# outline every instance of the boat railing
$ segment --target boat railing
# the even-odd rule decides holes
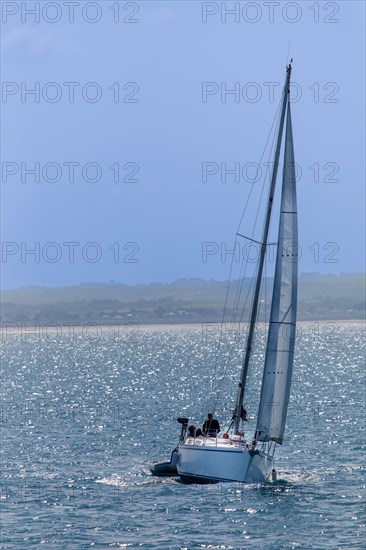
[[[213,439],[215,442],[214,446],[216,446],[217,446],[218,442],[218,435],[214,436],[209,436],[205,435],[207,436],[188,436],[186,440],[190,440],[189,443],[195,445],[200,445],[204,446],[209,443],[212,445],[209,446],[212,446]]]
[[[240,448],[251,449],[252,445],[245,439],[241,436],[232,435],[232,436],[224,439],[223,434],[218,434],[215,436],[188,436],[185,441],[186,443],[191,445],[208,446],[213,446],[217,447],[218,444],[223,445],[229,445]]]

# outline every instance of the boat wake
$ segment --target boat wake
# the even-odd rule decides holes
[[[117,474],[113,474],[109,477],[105,477],[96,480],[96,483],[103,484],[120,488],[123,488],[130,489],[128,488],[147,486],[165,483],[176,483],[176,479],[169,477],[157,477],[152,475],[149,470],[144,468],[137,471],[132,471],[126,472],[124,476],[121,476]]]

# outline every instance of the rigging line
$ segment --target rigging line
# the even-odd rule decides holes
[[[217,378],[216,382],[217,386],[221,378],[225,378],[228,367],[231,362],[234,351],[234,346],[232,343],[230,348],[229,346],[229,352],[223,365],[221,370],[222,376]],[[246,304],[248,300],[248,297],[252,291],[252,287],[254,284],[254,277],[251,277],[248,290],[247,299],[243,311],[245,310]],[[216,394],[216,398],[214,402],[215,404],[215,410],[216,408],[220,397]],[[240,321],[238,325],[238,329],[240,333],[240,327],[243,316],[243,312],[242,312]],[[235,330],[235,324],[231,322],[230,329]],[[244,259],[243,262],[244,264]]]
[[[233,274],[234,258],[234,254],[232,254],[230,265],[229,279],[226,288],[225,299],[220,326],[220,332],[219,339],[217,344],[213,368],[213,372],[216,373],[219,356],[219,352],[223,341],[223,328],[225,323],[225,319],[228,307],[229,294],[231,286]],[[209,402],[212,398],[211,395],[213,394],[219,383],[219,377],[216,377],[216,379],[210,379],[210,387],[208,392],[207,405],[209,407]],[[227,363],[224,367],[224,371],[222,376],[225,376],[226,371],[228,362],[228,359]],[[237,241],[237,237],[235,235],[234,250],[236,246]],[[245,208],[246,210],[247,205],[246,203]],[[253,181],[252,188],[254,185]],[[215,405],[214,409],[217,407]]]
[[[245,267],[244,274],[241,278],[241,283],[238,287],[239,291],[237,294],[235,302],[234,313],[235,313],[233,322],[235,322],[240,301],[244,286],[244,276],[246,272],[247,268],[247,266],[249,263],[249,258],[248,258],[245,263]],[[259,215],[259,212],[263,196],[264,188],[264,181],[263,183],[260,198],[259,204],[257,209],[254,227],[252,235],[254,235],[255,229]],[[248,292],[247,297],[248,298],[249,297],[249,293]]]
[[[229,356],[226,361],[226,364],[223,369],[225,374],[228,363],[229,363],[234,350],[233,347],[233,345],[229,351]],[[235,323],[233,321],[230,325],[230,329],[234,331],[235,327]],[[249,290],[248,292],[250,293],[251,288],[250,288],[253,284],[253,278],[251,278],[250,283]],[[238,330],[240,331],[240,324]]]
[[[250,197],[254,187],[261,164],[271,136],[273,132],[274,123],[278,124],[278,114],[280,110],[282,99],[282,93],[281,95],[281,99],[279,103],[273,120],[262,152],[259,163],[257,168],[255,177],[253,178],[253,182],[247,199],[239,222],[237,232],[239,232],[241,224],[243,220],[248,204]]]
[[[282,102],[282,98],[283,94],[282,93],[281,98],[281,99],[278,106],[276,116],[276,125],[275,130],[272,135],[272,144],[270,149],[269,158],[270,160],[272,157],[273,151],[280,122],[279,110]],[[263,196],[264,190],[264,186],[265,178],[264,178],[260,200],[258,208],[252,235],[254,235],[254,234],[258,219],[259,211],[261,204]],[[270,165],[270,161],[268,164],[268,169]],[[270,189],[268,189],[268,194],[270,193]],[[270,178],[269,176],[269,180],[270,182]],[[273,166],[272,171],[274,168]]]
[[[271,325],[275,324],[279,324],[283,325],[281,324],[296,326],[296,323],[291,322],[279,321],[273,321],[272,320]],[[286,313],[287,314],[289,310],[287,310]]]
[[[256,243],[261,245],[262,243],[261,242],[246,236],[239,233],[236,234],[241,237],[242,237],[247,240],[249,240]]]
[[[258,167],[259,168],[262,163],[268,144],[271,134],[272,136],[272,144],[270,150],[270,158],[272,155],[273,147],[275,140],[276,135],[276,131],[273,132],[273,128],[276,121],[276,130],[279,124],[279,116],[278,116],[281,104],[281,101],[280,101],[266,141],[264,149],[263,149]],[[243,272],[243,265],[241,268],[240,278],[241,280],[241,285],[238,284],[237,289],[236,296],[234,302],[234,312],[238,310],[238,308],[241,297],[244,284],[244,279],[249,261],[248,259]],[[258,219],[262,201],[265,183],[265,176],[263,180],[260,198],[259,203],[257,207],[256,216],[254,226],[252,232],[252,239],[254,236],[256,227]],[[239,224],[237,234],[239,232],[241,225],[247,206],[250,197],[245,205],[245,209]],[[234,315],[233,322],[235,322],[236,315]],[[254,185],[254,181],[253,183],[251,193]]]
[[[276,122],[276,129],[279,123],[278,116],[281,104],[281,100],[279,103],[266,140],[254,178],[238,225],[237,233],[240,228],[250,200],[261,164],[271,136],[273,132],[273,128]],[[216,370],[218,359],[218,352],[221,346],[223,329],[227,307],[228,298],[232,274],[234,259],[234,253],[232,257],[230,269],[229,279],[226,292],[225,301],[221,324],[219,341],[217,347],[217,351],[215,359],[214,368]],[[235,306],[234,311],[238,309],[238,305],[241,297],[245,274],[247,268],[248,262],[247,260],[245,267],[243,276],[241,278],[241,283],[237,288],[236,297],[234,301]],[[261,198],[257,211],[256,221],[252,233],[252,237],[254,234],[256,225],[264,188],[264,179],[262,187]],[[276,132],[273,133],[272,144],[270,151],[272,152]],[[232,324],[235,323],[236,314],[234,314]],[[210,394],[213,389],[213,385],[211,382],[211,388],[209,392]],[[237,238],[235,235],[234,245],[236,246]],[[243,263],[240,270],[242,275]],[[225,367],[224,372],[225,374],[227,366]],[[248,290],[247,300],[249,296],[249,292]]]
[[[241,297],[245,282],[245,278],[249,262],[248,263],[248,259],[243,259],[241,265],[239,277],[236,288],[236,293],[232,311],[231,324],[235,326],[237,315],[238,309]]]
[[[273,128],[276,122],[275,130],[277,130],[279,123],[279,112],[282,101],[280,101],[277,108],[274,119],[273,119],[269,133],[268,133],[265,145],[261,155],[255,177],[240,220],[237,233],[239,232],[249,201],[252,192],[254,187],[254,183],[256,182],[258,173],[264,157],[271,136],[272,134],[272,144],[270,150],[270,156],[271,158],[276,135],[276,131],[273,132]],[[240,276],[239,279],[242,283],[237,285],[236,294],[234,301],[232,324],[234,324],[239,306],[244,284],[244,279],[249,261],[247,261],[243,270],[244,262],[241,266]],[[257,207],[255,222],[252,232],[252,237],[254,237],[256,227],[259,215],[259,213],[262,201],[265,183],[265,177],[263,180],[261,194],[259,203]],[[250,296],[247,293],[247,298]]]
[[[228,283],[226,289],[225,299],[221,322],[220,325],[220,334],[215,355],[215,360],[213,369],[215,373],[217,365],[219,355],[219,351],[223,340],[223,328],[225,321],[225,317],[227,308],[229,291],[230,287],[230,283],[232,276],[233,267],[234,259],[234,255],[232,255],[230,267],[229,278]],[[209,391],[209,395],[213,393],[214,387],[214,383],[215,382],[211,381],[211,387]],[[210,397],[207,399],[210,400]]]
[[[226,292],[224,305],[220,327],[220,332],[219,339],[217,344],[213,368],[213,372],[216,373],[219,356],[219,352],[223,341],[223,327],[225,323],[225,318],[227,309],[228,299],[230,287],[230,283],[232,278],[232,274],[234,262],[234,255],[232,255],[230,267],[229,278],[228,283],[226,288]],[[217,388],[219,383],[219,377],[215,377],[215,380],[213,379],[210,380],[210,387],[208,393],[208,397],[206,401],[206,408],[210,408],[209,403],[212,398],[211,396]],[[215,413],[216,406],[216,402],[213,411]],[[223,370],[225,375],[226,369]]]
[[[243,290],[245,276],[249,262],[248,260],[243,260],[241,266],[240,273],[240,277],[237,285],[233,311],[231,318],[231,327],[234,329],[237,322],[237,317],[239,310],[239,304]],[[267,148],[269,140],[272,134],[272,141],[269,153],[269,158],[272,158],[273,149],[279,124],[279,118],[278,114],[282,101],[282,94],[281,99],[277,108],[276,113],[271,126],[270,131],[267,137],[266,143],[261,156],[257,171],[257,174]],[[240,317],[239,324],[239,330],[251,292],[254,280],[254,274],[250,282],[245,301]],[[260,207],[262,202],[265,184],[266,174],[263,180],[259,204],[257,208],[255,223],[252,233],[252,236],[254,236],[256,224],[258,220]],[[248,197],[244,209],[238,228],[240,228],[256,179],[255,177]],[[227,301],[231,279],[234,256],[233,254],[231,263],[230,276],[226,295],[225,308],[225,312],[226,314]],[[231,351],[223,367],[222,375],[224,378],[232,355]],[[215,404],[215,408],[217,407],[218,397],[216,397]],[[237,235],[235,238],[235,248],[237,243]],[[275,124],[275,132],[272,131]],[[217,363],[215,360],[215,367]]]
[[[233,354],[234,354],[234,345],[230,345],[232,346],[229,349],[229,353],[224,364],[222,371],[222,377],[225,377],[228,368],[231,363]],[[240,333],[240,329],[242,323],[243,315],[243,314],[245,310],[246,304],[245,305],[238,324],[238,329]],[[252,290],[251,288],[254,284],[254,277],[252,277],[250,281],[248,292],[249,295]],[[216,395],[215,406],[216,408],[219,401],[219,397],[220,396]],[[233,327],[236,325],[232,325]],[[247,304],[247,299],[246,302]]]
[[[239,321],[237,323],[239,327],[239,332],[242,323],[248,300],[251,293],[253,293],[253,289],[255,280],[255,273],[250,279],[249,285],[245,302],[242,310],[241,313]],[[234,346],[232,345],[229,351],[229,354],[223,367],[222,374],[223,378],[225,376],[229,365],[231,363],[231,359],[234,351]],[[217,407],[217,405],[219,397],[217,395],[215,403]],[[258,263],[255,269],[257,270],[258,268]],[[234,323],[233,325],[232,323],[233,328],[235,327]],[[244,259],[243,262],[244,264]]]
[[[240,275],[237,286],[233,309],[230,322],[231,328],[235,327],[238,308],[244,284],[245,276],[249,262],[248,260],[243,260],[241,264]],[[230,269],[229,279],[226,292],[225,301],[221,324],[219,342],[218,341],[217,352],[221,346],[225,319],[229,294],[235,255],[232,254]],[[262,153],[255,177],[253,181],[249,195],[246,202],[238,228],[240,228],[242,220],[247,209],[251,194],[254,188],[259,168],[262,162],[272,131],[275,121],[278,116],[279,107],[278,107],[274,120],[272,123],[270,132],[267,138],[265,146]],[[256,222],[251,235],[254,236],[255,228],[259,214],[260,207],[263,195],[265,182],[265,177],[262,184],[261,196],[259,204],[257,208],[256,217]],[[234,250],[235,252],[238,241],[236,233],[234,243]],[[275,131],[272,141],[270,152],[271,155],[276,132]],[[217,369],[218,352],[214,364],[214,371]],[[212,382],[209,394],[213,392],[214,386]],[[228,363],[228,360],[224,370],[223,376],[225,375]],[[250,292],[250,287],[247,294],[246,305]],[[276,127],[277,129],[278,121]]]
[[[243,291],[244,287],[245,277],[248,267],[249,263],[249,258],[243,259],[239,280],[237,287],[236,297],[235,297],[233,313],[232,322],[234,325],[237,321],[237,318],[239,309],[239,305]],[[243,309],[244,310],[248,301],[253,280],[255,274],[253,274],[246,296],[245,303]],[[259,214],[260,204],[259,204],[256,215],[256,220]],[[261,198],[263,194],[263,185],[262,187]],[[241,320],[243,316],[243,312],[241,313]],[[252,234],[254,236],[254,230]]]
[[[270,161],[271,157],[272,159],[273,149],[275,144],[277,131],[279,126],[280,120],[279,114],[282,101],[282,94],[279,102],[277,108],[275,115],[268,134],[264,148],[262,152],[258,166],[257,173],[262,163],[265,153],[267,149],[270,138],[272,135],[272,140],[271,145],[268,156]],[[261,195],[259,203],[257,207],[257,213],[254,226],[252,230],[252,239],[254,236],[257,222],[262,200],[267,173],[267,169],[263,179]],[[243,215],[240,221],[237,233],[239,233],[240,228],[243,218],[245,212],[243,212]],[[269,171],[270,162],[267,162],[268,169]],[[255,180],[256,182],[257,177],[256,175]],[[245,207],[247,209],[247,203]]]
[[[272,216],[270,220],[269,231],[269,235],[271,232],[271,230],[273,226],[274,221],[274,217]],[[271,244],[271,245],[274,244],[278,246],[279,246],[279,243],[277,242],[273,243],[267,243],[268,245]],[[279,205],[280,215],[281,213],[281,208]],[[283,175],[282,176],[283,178]]]
[[[256,266],[255,271],[250,279],[249,285],[244,303],[242,307],[241,313],[239,319],[239,324],[242,322],[244,314],[249,298],[249,297],[253,291],[252,287],[254,286],[254,281],[257,267]],[[237,302],[235,305],[234,323],[237,322],[237,318],[239,310],[239,304],[244,284],[244,278],[243,276],[240,291]],[[247,269],[248,262],[247,260],[246,263],[246,267]]]
[[[250,283],[250,285],[246,298],[244,305],[241,311],[241,314],[239,319],[239,323],[241,323],[245,314],[246,307],[248,302],[249,298],[250,291],[252,286],[254,286],[254,281],[256,277],[258,269],[258,264],[257,264],[255,273],[254,273]]]
[[[280,122],[280,109],[282,101],[282,94],[281,98],[278,104],[274,119],[272,123],[270,131],[267,138],[265,149],[264,149],[260,160],[260,164],[262,164],[263,158],[268,145],[269,140],[272,135],[271,145],[267,156],[268,160],[267,167],[263,178],[262,189],[259,202],[257,209],[257,214],[252,232],[252,236],[254,236],[255,231],[257,223],[263,195],[267,174],[270,170],[270,162],[273,156],[273,152],[276,141],[276,137],[277,135]],[[270,182],[270,173],[267,178]]]
[[[279,112],[280,106],[282,102],[282,94],[281,96],[281,100],[278,105],[275,117],[272,123],[270,132],[267,138],[265,147],[262,153],[259,165],[261,164],[265,153],[270,136],[272,135],[272,142],[269,153],[269,158],[272,158],[272,155],[279,123]],[[241,277],[242,285],[237,287],[237,292],[235,300],[234,308],[234,312],[238,310],[244,283],[244,276],[246,272],[247,266],[245,266],[244,275],[241,270]],[[256,215],[255,222],[252,233],[252,237],[254,236],[255,230],[257,223],[260,209],[263,197],[264,189],[265,185],[266,173],[263,180],[261,193],[259,203],[257,209]],[[273,126],[276,121],[275,131],[273,133]],[[246,303],[249,297],[249,292],[247,295]],[[235,323],[236,314],[233,320]],[[250,262],[247,260],[248,264]]]

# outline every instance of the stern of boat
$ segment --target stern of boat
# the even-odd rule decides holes
[[[178,451],[177,471],[182,481],[192,483],[243,482],[249,483],[264,482],[269,478],[273,464],[273,458],[266,454],[250,448],[246,443],[219,438],[207,438],[200,440],[188,438],[179,444]]]

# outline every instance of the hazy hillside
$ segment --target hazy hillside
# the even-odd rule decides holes
[[[76,286],[58,288],[36,287],[24,287],[19,289],[2,291],[1,319],[3,323],[10,322],[93,322],[104,324],[124,321],[148,323],[216,322],[221,320],[228,282],[208,281],[191,279],[176,281],[170,284],[155,283],[148,285],[131,286],[113,283],[103,284],[83,284]],[[313,273],[300,275],[299,288],[298,314],[299,320],[326,319],[363,319],[365,312],[365,274],[322,275]],[[262,297],[261,319],[268,312],[270,291],[272,283],[271,278],[266,283],[267,291]],[[249,286],[249,280],[243,280],[242,296],[246,296]],[[229,298],[227,309],[228,317],[232,312],[232,305]],[[233,282],[234,291],[238,282]]]

